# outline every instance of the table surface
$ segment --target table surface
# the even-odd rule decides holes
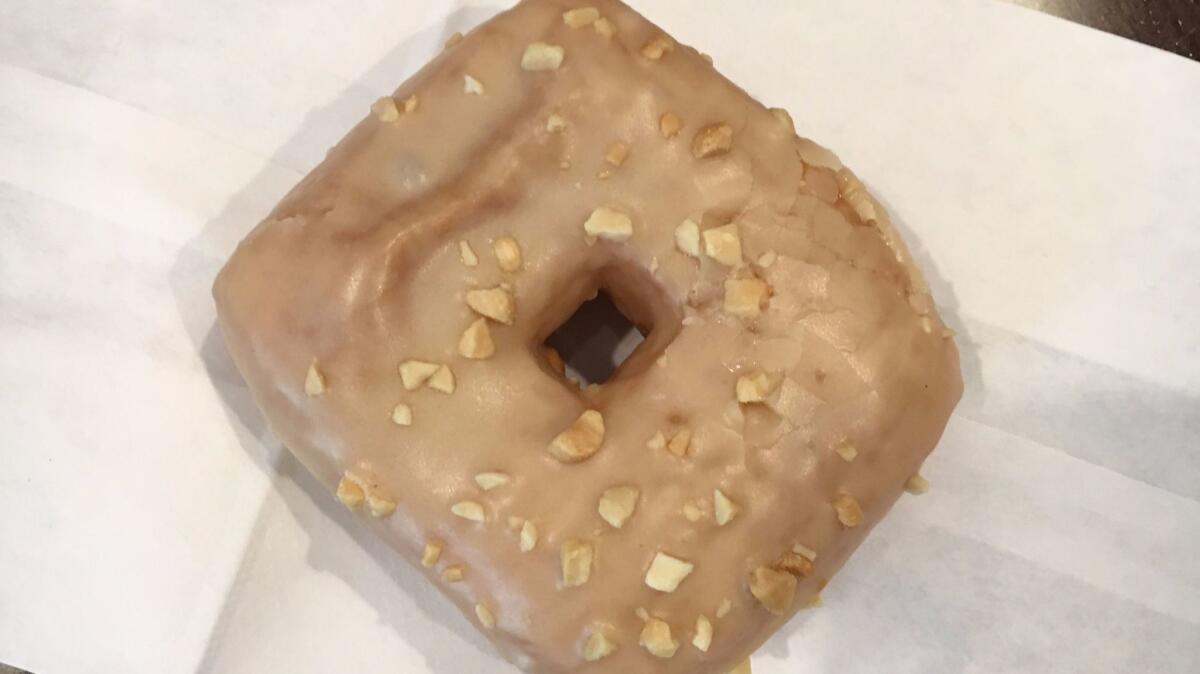
[[[1200,0],[1009,0],[1017,4],[1022,5],[1124,37],[1196,60],[1200,60]]]
[[[1200,0],[1007,0],[1012,3],[1040,11],[1117,35],[1191,59],[1200,61]],[[28,672],[0,663],[0,674],[31,674]]]

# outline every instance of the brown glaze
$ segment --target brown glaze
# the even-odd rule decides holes
[[[428,576],[518,665],[537,672],[723,672],[735,666],[818,592],[895,500],[937,441],[962,389],[956,354],[917,271],[883,211],[829,152],[795,135],[788,119],[769,111],[719,75],[697,51],[671,42],[663,49],[662,31],[616,0],[591,1],[616,32],[566,26],[567,0],[527,0],[476,29],[402,86],[394,96],[400,114],[370,115],[242,243],[216,281],[214,292],[229,349],[275,433],[333,491],[348,472],[368,495],[397,505],[377,518],[362,504],[363,519],[414,565],[432,540],[444,545]],[[609,382],[580,391],[543,360],[540,341],[601,287],[649,336]],[[467,289],[509,287],[517,308],[512,325],[489,321],[495,354],[479,361],[459,355],[459,337],[478,317],[463,301]],[[781,616],[766,610],[748,589],[752,571],[778,563],[799,543],[818,554],[797,580],[796,594]],[[732,268],[676,248],[674,229],[688,217],[705,229],[736,223],[746,264]],[[589,408],[603,414],[603,442],[594,455],[572,465],[555,459],[547,445]],[[722,307],[726,279],[765,280],[772,294],[758,316],[733,316]],[[446,364],[456,377],[454,393],[404,387],[396,368],[408,359]],[[560,546],[571,539],[591,544],[595,558],[586,584],[562,589]],[[633,221],[632,237],[619,241],[585,236],[583,224],[597,207],[615,208]],[[659,551],[695,567],[673,593],[653,591],[643,579]],[[601,493],[624,484],[639,489],[636,510],[618,530],[599,516]],[[656,657],[638,644],[647,615],[667,623],[680,646],[671,658]],[[739,405],[734,394],[738,378],[762,370],[773,384],[765,402]],[[565,48],[558,69],[522,70],[523,52],[535,41]],[[724,123],[733,131],[728,149],[694,151],[698,131]],[[491,243],[506,234],[520,245],[521,269],[502,272]],[[618,649],[597,663],[582,660],[583,645],[599,631]],[[646,447],[653,436],[691,430],[685,454]],[[862,524],[845,527],[833,503],[848,493],[862,508]],[[721,527],[714,520],[713,493],[717,488],[736,505],[736,515]],[[712,644],[706,653],[691,645],[699,615],[712,621]],[[452,514],[451,506],[468,501],[482,505],[483,523]],[[485,492],[473,478],[484,472],[502,472],[511,480]],[[536,547],[522,552],[519,533],[523,519],[537,527]],[[402,402],[412,410],[411,426],[393,423],[392,410]],[[306,372],[314,361],[323,387],[306,393]],[[604,158],[615,142],[629,145],[619,166]],[[459,260],[464,239],[479,258],[475,267]],[[464,567],[461,582],[444,582],[445,567]],[[660,121],[670,111],[682,124],[666,134]],[[482,84],[483,94],[464,93],[466,74]],[[546,128],[555,113],[567,123],[559,131]]]

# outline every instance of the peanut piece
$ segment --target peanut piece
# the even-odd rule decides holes
[[[466,358],[478,360],[490,358],[495,353],[495,347],[486,318],[479,318],[470,325],[460,338],[458,349],[459,354]]]
[[[585,460],[595,454],[602,445],[605,432],[603,418],[600,412],[593,410],[587,410],[581,414],[573,424],[553,439],[549,447],[550,453],[558,460],[565,463],[575,463]]]

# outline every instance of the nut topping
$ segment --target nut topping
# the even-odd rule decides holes
[[[464,240],[459,241],[460,260],[462,264],[468,267],[475,267],[478,263],[478,258],[468,242]]]
[[[374,116],[381,122],[389,123],[397,121],[400,117],[400,112],[394,99],[390,96],[386,96],[378,99],[371,107]]]
[[[864,515],[860,505],[854,497],[844,492],[838,494],[833,501],[832,504],[837,513],[838,520],[847,528],[851,528],[857,526],[862,523]]]
[[[365,492],[361,484],[354,478],[347,474],[342,477],[337,486],[336,495],[339,501],[348,508],[353,510],[360,506],[365,499]]]
[[[738,378],[736,386],[736,394],[738,402],[746,404],[764,402],[770,394],[774,391],[778,384],[775,378],[761,370],[757,370],[752,373]]]
[[[736,316],[745,317],[752,317],[760,314],[764,305],[770,297],[770,289],[767,283],[757,278],[747,279],[727,279],[724,283],[725,292],[723,307],[726,312]]]
[[[405,389],[409,391],[415,390],[423,385],[442,367],[437,364],[415,360],[406,360],[399,367],[399,372]]]
[[[590,236],[615,241],[625,241],[633,235],[633,227],[632,220],[625,214],[615,210],[604,207],[595,209],[584,224],[584,230]]]
[[[602,445],[605,431],[603,418],[600,412],[593,410],[587,410],[580,415],[572,425],[557,436],[551,443],[549,449],[552,455],[561,462],[568,463],[575,463],[585,460],[594,454]]]
[[[413,421],[413,415],[410,406],[404,403],[398,403],[392,411],[391,419],[397,426],[411,426]]]
[[[474,481],[481,490],[487,492],[510,483],[512,478],[505,473],[499,472],[487,472],[474,475]]]
[[[930,487],[929,481],[918,473],[911,476],[905,483],[905,489],[908,493],[916,495],[924,494],[929,491]]]
[[[451,508],[451,512],[460,518],[474,522],[484,522],[486,518],[485,512],[483,506],[477,502],[473,501],[463,501],[454,504]]]
[[[733,133],[732,127],[724,123],[715,123],[701,128],[693,138],[692,147],[693,156],[698,159],[722,155],[728,153],[732,147]]]
[[[683,125],[682,119],[674,112],[669,111],[662,114],[659,120],[659,129],[662,136],[668,139],[675,137],[680,131]]]
[[[465,576],[465,568],[461,565],[454,565],[445,568],[442,573],[442,580],[448,583],[454,583],[461,582]]]
[[[463,90],[465,94],[482,96],[484,93],[484,87],[480,81],[468,74],[464,74],[464,86]]]
[[[538,531],[536,525],[527,520],[522,523],[519,536],[519,547],[522,552],[530,552],[535,548],[538,541]]]
[[[520,270],[523,264],[521,248],[518,242],[512,236],[503,236],[493,241],[493,250],[499,266],[503,271],[510,272],[515,272]]]
[[[743,257],[740,237],[736,223],[730,223],[723,226],[705,230],[703,234],[705,252],[707,256],[728,267],[737,267],[743,265]]]
[[[783,615],[789,610],[793,602],[797,581],[793,575],[767,567],[759,567],[751,574],[750,583],[751,592],[764,608],[776,615]]]
[[[391,514],[396,509],[396,503],[392,500],[374,492],[367,493],[367,502],[369,511],[372,516],[377,518],[381,518]]]
[[[692,573],[694,565],[661,552],[657,552],[645,576],[645,584],[655,590],[668,593],[674,592],[682,581]]]
[[[593,546],[589,543],[575,539],[569,539],[560,546],[560,559],[563,587],[568,588],[581,586],[587,583],[590,577],[594,551]]]
[[[615,34],[615,27],[609,19],[605,17],[601,17],[595,21],[592,25],[596,33],[606,38],[612,38]]]
[[[610,655],[616,651],[616,645],[607,638],[603,633],[596,631],[589,636],[584,645],[583,654],[585,661],[592,662],[598,661]]]
[[[453,373],[448,366],[442,365],[429,379],[427,382],[428,387],[436,391],[447,394],[451,394],[455,391],[456,385],[456,381]]]
[[[599,502],[598,511],[601,517],[614,528],[619,529],[631,518],[635,511],[640,493],[638,487],[628,486],[619,486],[604,491]]]
[[[591,25],[600,17],[599,11],[594,7],[581,7],[564,12],[563,16],[563,20],[566,25],[573,29],[577,29]]]
[[[670,626],[665,622],[656,618],[651,618],[645,625],[640,636],[640,643],[648,652],[657,657],[666,659],[673,657],[679,646],[678,641],[672,639]]]
[[[486,630],[490,630],[494,628],[496,624],[496,619],[491,609],[485,603],[481,602],[476,604],[474,608],[477,617],[480,623]]]
[[[699,225],[690,219],[685,219],[681,224],[677,226],[674,233],[676,246],[680,251],[694,258],[700,258],[701,253],[700,246],[700,234]]]
[[[666,54],[674,49],[674,45],[672,41],[664,36],[658,36],[646,42],[641,48],[640,53],[646,58],[652,60],[659,60]]]
[[[605,159],[609,164],[620,167],[624,162],[629,154],[630,148],[628,144],[621,142],[614,142],[607,150],[605,155]]]
[[[424,548],[421,560],[422,567],[431,568],[437,564],[444,548],[444,543],[439,540],[432,540],[427,542]]]
[[[527,71],[540,71],[555,70],[559,68],[563,62],[565,53],[563,47],[539,42],[528,44],[522,56],[521,67]]]
[[[718,526],[723,526],[727,524],[735,518],[739,511],[739,507],[720,490],[718,489],[714,491],[713,499],[714,509],[714,517]]]
[[[467,304],[472,310],[481,315],[506,325],[511,325],[515,317],[515,301],[510,291],[501,286],[485,289],[475,289],[467,291],[465,298]]]
[[[495,353],[495,347],[486,318],[479,318],[470,325],[460,338],[458,349],[459,354],[466,358],[478,360],[490,358]]]
[[[711,645],[713,633],[713,629],[711,621],[705,615],[700,615],[697,619],[694,637],[692,643],[696,648],[702,652],[707,652]]]
[[[314,358],[310,363],[309,367],[306,373],[305,384],[305,392],[310,397],[314,397],[322,395],[326,389],[326,384],[324,376],[318,366],[318,361]]]

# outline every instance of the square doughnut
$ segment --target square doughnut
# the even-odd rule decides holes
[[[615,0],[526,0],[460,38],[394,93],[376,102],[361,121],[240,245],[216,280],[214,293],[228,349],[274,432],[341,502],[437,585],[514,664],[535,672],[721,673],[735,668],[797,611],[817,604],[820,591],[906,487],[922,490],[918,468],[939,439],[962,390],[957,352],[911,257],[883,209],[832,153],[797,135],[787,112],[764,107],[718,73],[709,60]],[[598,291],[606,293],[646,338],[606,383],[580,387],[563,376],[561,359],[542,343]]]

